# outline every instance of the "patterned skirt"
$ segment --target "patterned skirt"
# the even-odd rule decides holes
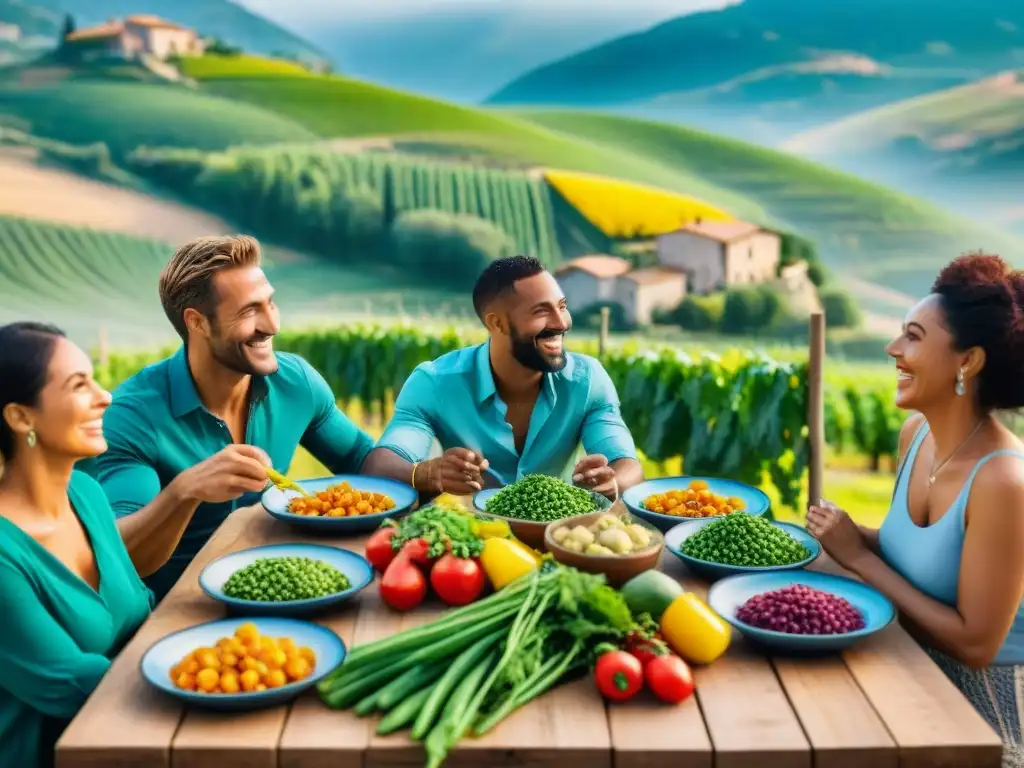
[[[1024,666],[994,666],[983,669],[971,669],[939,651],[925,647],[926,652],[965,696],[979,713],[1000,736],[1004,746],[1002,760],[1002,768],[1024,768],[1024,747],[1022,743],[1022,723],[1024,719]]]

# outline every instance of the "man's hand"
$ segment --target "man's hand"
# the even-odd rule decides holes
[[[200,502],[221,503],[234,500],[248,492],[261,492],[266,486],[268,481],[267,468],[271,466],[271,461],[265,452],[254,446],[242,444],[232,444],[180,474],[173,483],[182,498],[196,500]]]
[[[607,496],[611,493],[617,491],[616,477],[614,468],[610,466],[606,457],[600,454],[593,454],[585,457],[579,461],[573,472],[573,482],[594,492]]]
[[[482,472],[490,466],[484,457],[465,448],[450,448],[442,456],[425,462],[420,471],[424,468],[427,470],[426,478],[429,484],[428,490],[459,495],[471,494],[483,488]]]

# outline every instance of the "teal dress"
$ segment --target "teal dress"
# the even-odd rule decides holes
[[[138,575],[116,527],[114,514],[100,486],[88,475],[74,471],[69,485],[68,496],[93,546],[99,577],[98,593],[16,525],[0,515],[0,686],[0,768],[30,768],[53,765],[56,739],[99,683],[114,657],[150,613],[154,599]]]
[[[965,513],[972,486],[978,471],[992,458],[1005,454],[1024,458],[1024,453],[1002,449],[988,454],[978,461],[952,505],[938,521],[925,527],[918,526],[910,517],[907,499],[911,469],[929,428],[925,423],[917,432],[899,469],[892,504],[879,532],[879,548],[884,560],[920,591],[953,608],[957,607],[959,576],[966,528]],[[1024,691],[1024,604],[1021,604],[1009,632],[991,665],[983,670],[969,668],[941,651],[930,647],[924,649],[985,719],[1000,735],[1004,743],[1003,764],[1004,768],[1024,768],[1024,745],[1022,739],[1024,708],[1019,692]]]

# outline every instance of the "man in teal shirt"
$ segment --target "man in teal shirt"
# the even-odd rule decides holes
[[[520,256],[494,261],[481,275],[473,293],[474,307],[490,333],[488,343],[458,350],[418,366],[405,383],[396,402],[394,415],[370,458],[382,473],[412,483],[421,491],[466,494],[482,488],[506,485],[532,472],[562,477],[611,497],[644,479],[632,438],[622,419],[615,387],[598,359],[564,350],[562,337],[572,328],[565,297],[553,276],[534,258]],[[442,457],[426,460],[436,439],[445,451]],[[570,463],[581,444],[587,456],[574,465]]]
[[[306,362],[293,354],[274,354],[272,340],[280,324],[271,286],[261,268],[259,243],[248,237],[201,238],[178,249],[161,276],[159,290],[166,314],[185,344],[174,356],[145,368],[119,386],[103,420],[109,450],[83,467],[99,480],[118,517],[132,515],[150,504],[165,487],[189,502],[175,507],[166,522],[180,537],[168,563],[145,581],[159,599],[164,596],[215,530],[233,510],[256,502],[267,477],[236,477],[219,458],[230,457],[243,445],[265,465],[286,471],[300,443],[334,473],[360,473],[374,442],[338,409],[329,384]],[[216,493],[195,494],[196,475],[222,467],[222,484]]]

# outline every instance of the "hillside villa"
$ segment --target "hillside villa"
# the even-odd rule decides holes
[[[671,310],[690,292],[701,295],[741,285],[774,282],[780,279],[781,239],[778,234],[747,222],[705,222],[698,219],[674,231],[657,237],[657,265],[634,270],[630,261],[612,256],[596,254],[576,258],[559,267],[556,274],[568,301],[570,311],[604,303],[621,305],[627,322],[638,325],[649,325],[656,310]],[[807,274],[805,269],[798,274],[789,269],[783,277],[788,291]]]
[[[131,15],[122,21],[111,20],[103,24],[74,31],[65,38],[65,45],[87,57],[94,56],[109,56],[130,59],[140,55],[149,55],[162,60],[178,55],[203,55],[204,45],[196,31],[153,15]]]
[[[703,221],[699,219],[674,231],[660,236],[657,240],[658,262],[664,266],[686,272],[689,277],[689,287],[694,293],[704,294],[738,285],[773,281],[777,276],[781,258],[781,239],[778,234],[751,223],[739,221]]]

